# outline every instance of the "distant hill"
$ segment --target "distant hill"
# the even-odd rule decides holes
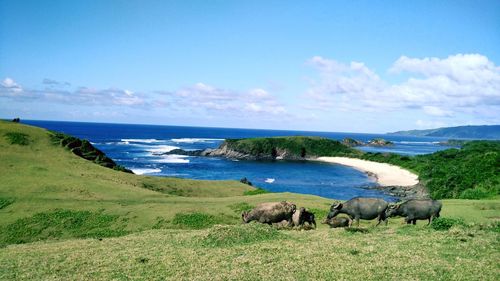
[[[500,139],[500,125],[483,125],[481,126],[467,126],[449,127],[433,129],[421,130],[417,130],[399,131],[387,134],[394,135],[421,136],[443,137],[454,138],[486,139]]]

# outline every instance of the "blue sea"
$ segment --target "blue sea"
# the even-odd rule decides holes
[[[245,177],[256,186],[275,192],[291,192],[317,195],[328,198],[347,199],[357,196],[381,197],[393,201],[398,200],[379,191],[366,188],[377,185],[374,179],[359,171],[340,165],[324,163],[280,161],[237,161],[220,158],[204,157],[192,157],[180,155],[158,155],[176,148],[192,150],[218,147],[226,138],[239,138],[304,135],[309,136],[319,136],[337,140],[347,137],[363,141],[367,141],[376,138],[382,138],[395,142],[393,147],[360,147],[361,150],[376,152],[390,152],[406,155],[414,155],[431,153],[448,148],[437,143],[447,139],[432,137],[416,137],[374,134],[272,130],[170,126],[69,122],[23,120],[23,123],[58,131],[91,141],[97,147],[118,163],[132,170],[137,174],[144,174],[155,176],[175,177],[195,179],[222,180],[238,180]]]

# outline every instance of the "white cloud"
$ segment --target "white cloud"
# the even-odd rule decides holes
[[[265,90],[260,88],[254,88],[247,91],[236,91],[219,88],[203,83],[199,83],[173,91],[163,91],[151,93],[139,93],[126,89],[113,88],[99,89],[88,87],[81,87],[70,90],[65,87],[69,84],[47,79],[43,83],[49,87],[42,89],[24,89],[11,78],[7,78],[0,82],[0,98],[4,97],[21,101],[31,101],[35,100],[53,103],[88,106],[117,106],[136,107],[144,109],[167,108],[174,110],[195,113],[199,116],[210,116],[206,113],[216,113],[220,116],[245,117],[252,115],[257,115],[263,118],[287,114],[287,110],[275,97]]]
[[[425,113],[429,115],[436,116],[452,116],[452,114],[450,111],[444,110],[438,107],[434,106],[423,106],[422,108]]]
[[[306,62],[318,70],[318,77],[312,80],[310,87],[306,92],[306,96],[315,102],[307,105],[303,108],[323,107],[325,109],[376,111],[401,111],[409,109],[414,109],[430,116],[442,118],[455,116],[456,114],[487,113],[492,111],[500,112],[500,68],[486,57],[478,54],[458,54],[444,59],[436,58],[411,58],[404,56],[395,61],[389,71],[390,74],[406,73],[409,77],[401,83],[390,83],[381,79],[377,74],[362,63],[354,62],[346,64],[316,56]],[[500,123],[500,116],[493,117],[489,114],[483,116],[489,120],[493,118]]]
[[[82,87],[72,90],[64,90],[56,86],[67,86],[67,84],[62,84],[50,83],[51,87],[46,89],[25,89],[18,84],[11,78],[5,78],[0,84],[0,97],[4,97],[19,100],[38,100],[47,102],[68,104],[85,105],[96,105],[141,106],[148,104],[143,97],[128,90],[124,90],[115,88],[103,89],[95,89],[86,87]]]
[[[192,86],[186,87],[173,92],[159,92],[162,96],[159,100],[166,100],[170,103],[184,108],[193,112],[197,112],[205,110],[210,111],[218,111],[219,115],[240,116],[245,116],[255,114],[272,116],[273,115],[284,114],[287,112],[284,106],[272,95],[264,89],[256,88],[245,91],[236,91],[219,88],[203,83],[197,83]]]
[[[11,78],[8,77],[6,78],[0,82],[0,95],[2,92],[7,93],[17,93],[22,91],[22,87],[18,84]]]

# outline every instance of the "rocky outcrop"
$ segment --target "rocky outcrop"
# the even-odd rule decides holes
[[[427,188],[423,184],[419,183],[412,186],[376,186],[368,188],[373,189],[380,190],[392,196],[407,199],[430,199],[430,194]]]
[[[394,143],[381,138],[375,138],[377,139],[373,139],[367,142],[366,145],[371,146],[381,147],[382,146],[392,146]]]
[[[50,136],[51,140],[55,145],[59,145],[68,149],[73,153],[78,156],[85,159],[93,162],[102,166],[116,170],[125,172],[129,173],[133,173],[132,171],[126,168],[115,163],[112,159],[108,157],[101,151],[93,146],[89,141],[70,136],[62,133],[53,132]]]
[[[350,138],[344,138],[341,143],[349,147],[361,146],[365,145],[365,143],[361,141]]]
[[[168,154],[171,155],[171,154],[193,156],[216,157],[222,157],[230,159],[241,160],[261,160],[265,161],[266,160],[270,161],[275,160],[307,160],[308,158],[295,155],[291,153],[285,149],[275,148],[269,153],[259,153],[253,154],[242,152],[230,147],[230,146],[227,142],[223,142],[219,147],[215,149],[211,149],[188,151],[180,149],[175,149],[165,153],[161,153],[164,155]]]

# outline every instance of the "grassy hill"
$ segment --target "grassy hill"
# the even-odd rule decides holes
[[[240,225],[240,212],[262,202],[288,200],[311,209],[315,212],[319,221],[324,218],[333,200],[312,196],[287,193],[272,193],[244,196],[254,188],[234,181],[204,181],[140,176],[110,169],[79,157],[66,148],[52,142],[50,132],[39,128],[7,122],[0,122],[0,280],[110,280],[161,280],[168,279],[193,280],[236,279],[240,280],[275,279],[425,279],[469,279],[498,280],[500,273],[499,213],[500,200],[443,200],[442,221],[431,228],[420,222],[417,226],[403,226],[400,219],[391,219],[388,226],[373,228],[374,221],[362,222],[362,230],[329,229],[324,225],[313,231],[278,230],[264,225]]]
[[[267,158],[274,159],[279,151],[285,151],[290,155],[299,158],[303,158],[323,156],[330,156],[353,155],[360,154],[359,151],[346,146],[337,141],[325,138],[317,137],[293,136],[291,137],[277,137],[259,138],[237,139],[228,139],[225,143],[229,149],[247,154],[259,156],[261,158],[265,159]]]
[[[41,239],[65,237],[112,236],[159,227],[182,228],[182,223],[175,224],[173,220],[177,214],[201,214],[200,219],[209,218],[213,223],[238,223],[241,217],[233,210],[235,206],[244,202],[251,204],[288,198],[310,206],[319,206],[329,201],[317,197],[286,194],[269,194],[254,196],[242,196],[245,193],[256,189],[236,181],[204,181],[134,175],[106,168],[77,156],[70,151],[51,141],[52,133],[40,128],[2,121],[0,125],[0,207],[0,245],[35,241]],[[11,144],[8,134],[23,134],[26,141],[21,144]],[[90,225],[67,221],[76,216],[91,221]],[[65,222],[72,228],[64,227]]]
[[[419,130],[415,130],[401,131],[390,133],[389,134],[397,135],[420,136],[444,137],[451,138],[458,138],[481,139],[500,139],[500,125],[482,125],[480,126],[466,126],[448,127],[433,129]]]

